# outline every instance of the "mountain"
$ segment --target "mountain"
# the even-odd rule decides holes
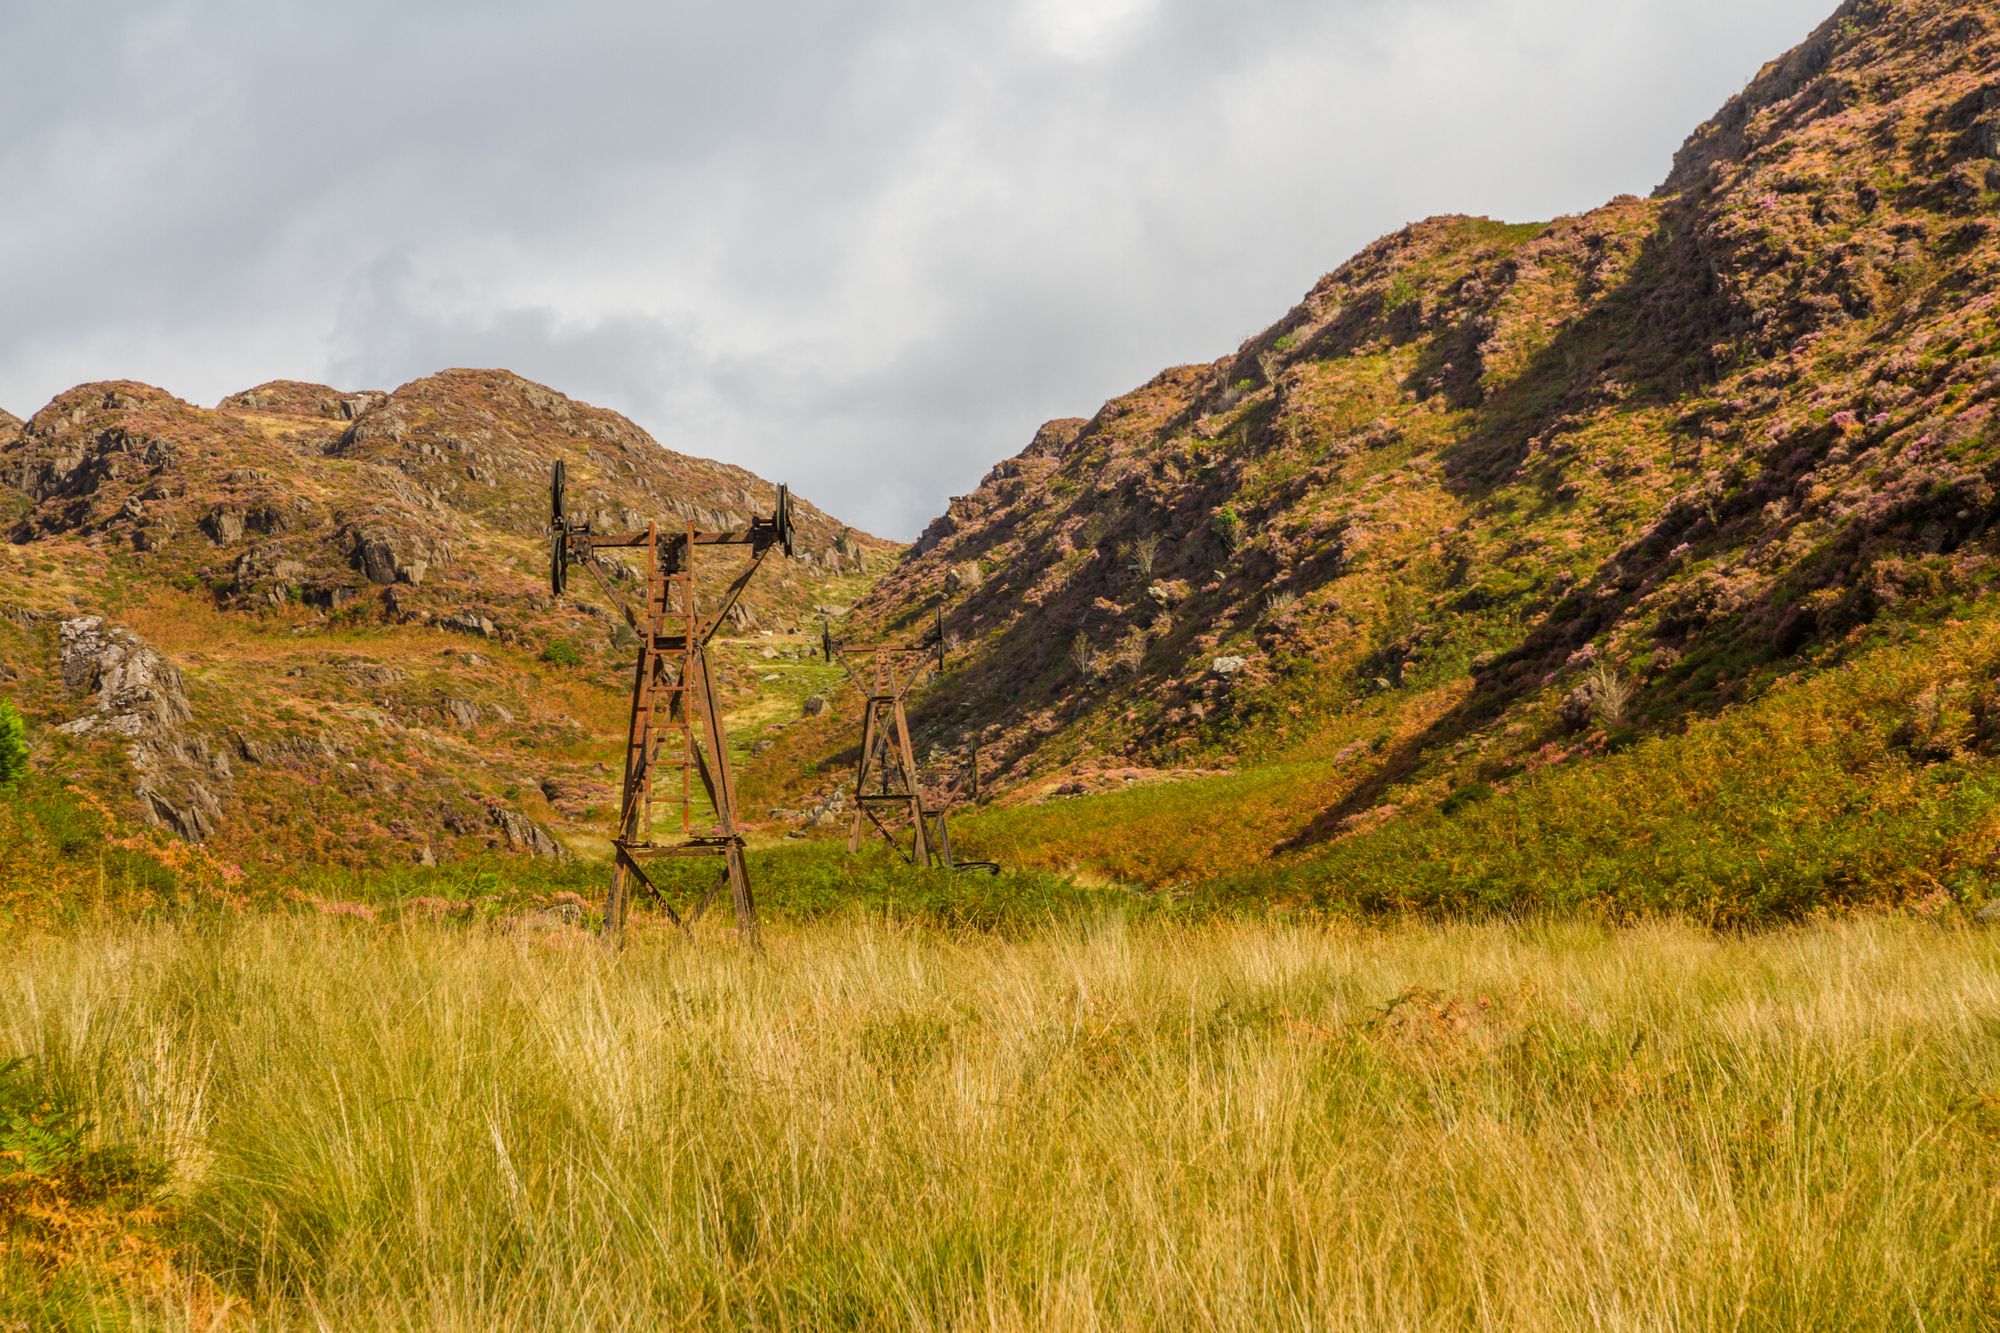
[[[852,635],[915,633],[940,605],[959,661],[916,710],[920,743],[961,766],[975,745],[1017,801],[1220,769],[1268,771],[1253,829],[1207,814],[1202,855],[1164,867],[1135,852],[1130,828],[1109,863],[1153,881],[1332,843],[1471,791],[1505,790],[1546,766],[1585,764],[1648,737],[1667,737],[1761,696],[1780,680],[1835,672],[1885,629],[1991,605],[2000,469],[2000,18],[1987,3],[1850,0],[1799,49],[1768,66],[1686,145],[1658,193],[1543,225],[1438,217],[1379,241],[1323,280],[1273,326],[1214,364],[1173,368],[1083,420],[1054,421],[939,518],[853,616]],[[804,772],[839,756],[846,736],[831,725],[790,735],[784,750]]]
[[[195,578],[225,605],[240,608],[299,603],[335,612],[361,600],[380,600],[384,615],[402,623],[477,618],[504,624],[508,610],[543,611],[534,599],[547,574],[548,468],[559,457],[570,464],[572,508],[605,528],[641,528],[648,519],[732,528],[771,508],[775,488],[742,469],[666,451],[623,416],[579,403],[506,372],[453,370],[383,393],[346,394],[321,386],[279,381],[225,399],[214,411],[197,408],[155,388],[127,382],[86,385],[62,395],[31,419],[0,455],[0,476],[24,493],[31,505],[14,527],[15,542],[68,537],[110,549],[130,546],[148,578]],[[749,617],[795,618],[810,607],[813,579],[862,569],[864,540],[806,502],[797,506],[800,554],[745,597]]]
[[[659,522],[733,528],[772,508],[776,488],[743,469],[666,451],[629,420],[502,371],[450,370],[384,394],[281,381],[232,395],[210,410],[132,381],[78,386],[0,437],[0,489],[10,544],[0,548],[0,670],[49,744],[96,790],[181,833],[252,859],[306,855],[353,862],[428,859],[492,847],[561,856],[561,835],[597,833],[612,793],[633,636],[613,607],[640,594],[629,567],[612,561],[561,602],[547,591],[548,475],[556,459],[568,463],[570,512],[614,529]],[[850,599],[897,549],[796,501],[797,556],[771,560],[743,600],[733,634],[791,629],[827,600]],[[729,666],[726,679],[739,697],[756,684],[747,667]],[[706,571],[713,586],[734,574],[723,559]]]

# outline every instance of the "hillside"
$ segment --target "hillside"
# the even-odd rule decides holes
[[[1219,362],[1170,370],[1085,420],[1054,421],[941,517],[853,617],[853,634],[913,632],[940,602],[959,663],[917,709],[920,743],[960,765],[974,744],[1015,803],[1229,769],[1121,824],[1115,804],[1033,822],[1045,842],[1012,838],[1016,854],[1162,884],[1324,849],[1436,809],[1511,795],[1556,770],[1590,771],[1650,737],[1668,745],[1765,697],[1778,682],[1829,680],[1871,649],[1964,617],[1928,712],[1984,718],[1992,695],[1994,536],[2000,481],[2000,20],[1988,5],[1940,0],[1853,0],[1692,136],[1659,192],[1544,225],[1436,218],[1380,241],[1320,282],[1282,319]],[[783,751],[812,784],[840,759],[845,729],[831,723],[790,735]],[[1916,766],[1983,755],[1986,727],[1972,724]],[[1885,719],[1862,764],[1910,759],[1887,739],[1910,720]]]
[[[630,421],[504,372],[453,370],[381,394],[286,382],[258,386],[204,410],[141,383],[81,385],[0,438],[0,518],[12,532],[0,552],[0,673],[33,723],[47,766],[77,774],[101,799],[238,858],[277,864],[299,855],[340,864],[428,861],[486,849],[558,857],[564,836],[599,834],[615,785],[632,638],[612,598],[637,596],[626,567],[610,564],[558,603],[546,588],[548,473],[557,458],[569,464],[571,512],[612,528],[648,521],[734,527],[771,508],[775,488],[742,469],[666,451]],[[828,600],[851,599],[895,549],[799,501],[797,557],[771,561],[745,598],[733,632],[750,638],[793,628]],[[728,654],[732,697],[748,696],[759,681]],[[710,572],[718,584],[734,572],[719,560]]]

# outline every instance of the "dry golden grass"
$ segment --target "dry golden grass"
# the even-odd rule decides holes
[[[4,945],[0,1049],[38,1057],[51,1079],[100,1112],[103,1132],[154,1144],[173,1161],[183,1260],[247,1326],[354,1328],[1624,1328],[1981,1327],[2000,1305],[2000,940],[1984,932],[1882,920],[1731,940],[1669,925],[1618,933],[1580,926],[1362,929],[1057,925],[1015,940],[851,923],[777,929],[762,960],[716,938],[692,949],[654,937],[613,958],[584,937],[500,935],[266,918],[207,932],[133,928]],[[185,1316],[157,1306],[144,1319],[171,1327]]]

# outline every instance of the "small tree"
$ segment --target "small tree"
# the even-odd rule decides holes
[[[1093,645],[1086,634],[1079,632],[1074,638],[1070,646],[1069,655],[1072,664],[1080,674],[1088,677],[1095,674],[1097,663],[1097,655]]]
[[[1126,544],[1123,553],[1131,569],[1142,577],[1150,578],[1154,571],[1157,554],[1161,544],[1161,537],[1149,533]]]
[[[1633,698],[1632,687],[1615,667],[1607,663],[1599,663],[1592,670],[1585,684],[1589,692],[1592,713],[1600,724],[1614,731],[1627,723]]]
[[[0,788],[11,787],[27,772],[28,758],[24,719],[9,700],[0,699]]]
[[[1243,523],[1240,515],[1233,505],[1225,505],[1214,513],[1211,519],[1211,529],[1229,554],[1233,555],[1241,549],[1245,541]]]

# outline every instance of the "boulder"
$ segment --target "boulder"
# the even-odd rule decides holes
[[[351,535],[350,563],[376,585],[385,586],[398,583],[417,585],[423,582],[428,573],[433,543],[413,535],[378,526],[360,528]]]
[[[566,854],[560,844],[544,829],[516,811],[497,804],[489,807],[489,816],[502,835],[511,850],[524,851],[537,858],[555,860],[565,859]]]
[[[497,631],[495,625],[489,618],[469,610],[463,610],[443,617],[438,623],[445,628],[489,639],[495,637]]]
[[[1589,682],[1585,682],[1570,690],[1559,703],[1557,711],[1559,720],[1565,729],[1571,732],[1580,732],[1590,725],[1596,710],[1596,693]]]
[[[1247,668],[1249,664],[1247,659],[1240,656],[1221,656],[1214,659],[1209,666],[1212,675],[1223,678],[1231,678],[1241,675]]]
[[[803,815],[804,827],[816,829],[829,828],[841,822],[847,808],[847,793],[844,787],[834,787],[828,796],[811,806]]]
[[[245,518],[241,512],[227,508],[217,508],[209,512],[200,522],[201,530],[217,545],[232,545],[242,540],[246,530]]]

